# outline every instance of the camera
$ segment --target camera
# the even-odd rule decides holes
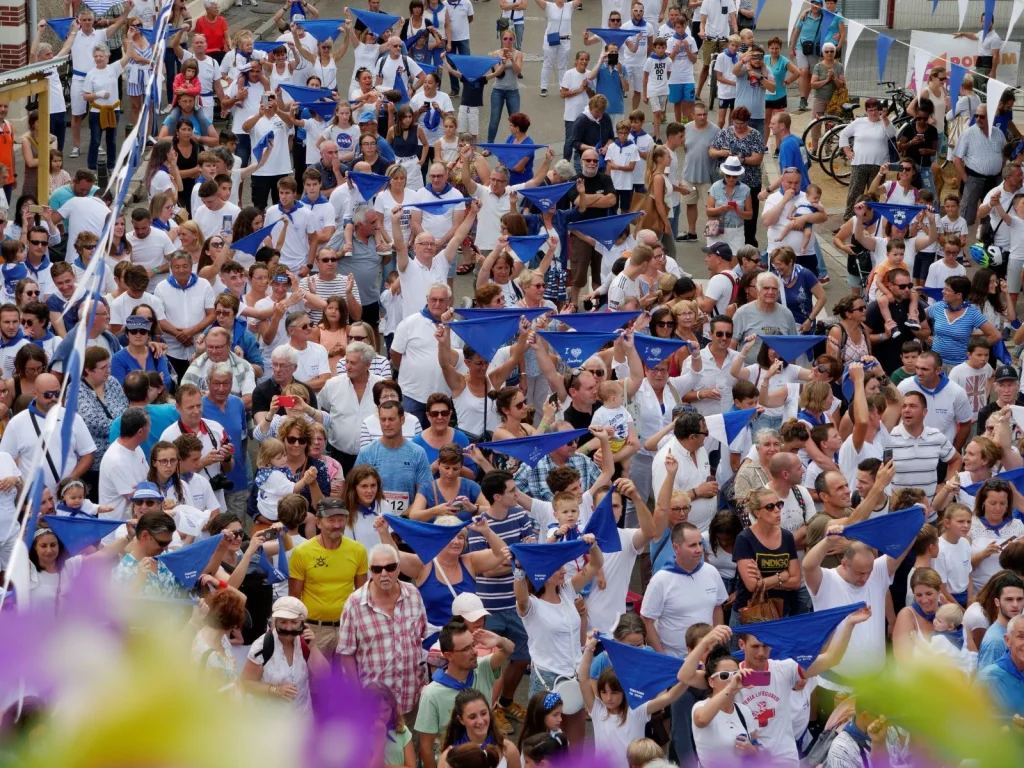
[[[234,487],[234,483],[229,479],[225,473],[218,473],[210,478],[210,485],[214,491],[231,491]]]

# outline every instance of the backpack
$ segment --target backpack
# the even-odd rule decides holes
[[[262,665],[266,665],[274,653],[276,644],[274,635],[272,631],[267,631],[264,635],[261,649],[256,653],[262,660]],[[299,640],[304,660],[308,662],[310,654],[310,649],[304,638],[300,635]]]
[[[821,320],[817,320],[813,332],[814,335],[824,335],[826,339],[816,344],[812,349],[812,361],[819,356],[827,353],[828,336],[831,330],[836,327],[840,328],[841,338],[839,347],[840,352],[844,349],[848,339],[848,335],[845,329],[839,321],[828,322]]]
[[[410,73],[408,58],[407,54],[402,54],[402,66],[404,70],[404,74],[406,81],[406,88],[407,94],[411,97],[411,92],[412,86],[415,82]],[[386,62],[389,57],[386,53],[378,57],[377,76],[383,77],[383,70]],[[386,83],[380,87],[388,87]]]
[[[718,273],[726,276],[732,282],[732,291],[729,303],[731,304],[736,303],[738,295],[738,281],[731,269]]]

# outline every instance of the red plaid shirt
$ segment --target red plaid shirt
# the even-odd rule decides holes
[[[349,596],[341,616],[340,636],[336,654],[354,656],[361,683],[377,682],[387,686],[395,695],[401,712],[411,711],[425,682],[424,665],[425,655],[422,645],[427,629],[426,613],[419,591],[410,584],[399,582],[401,593],[395,606],[393,616],[377,607],[370,596],[370,581]]]

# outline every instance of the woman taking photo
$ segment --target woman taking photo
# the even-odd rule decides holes
[[[329,363],[328,370],[332,372],[336,371],[338,363],[345,355],[345,349],[350,341],[347,336],[348,314],[345,296],[336,295],[327,298],[320,322],[313,327],[311,340],[323,346],[328,351]]]
[[[979,591],[994,574],[1000,570],[999,558],[1003,545],[1016,538],[1024,537],[1024,523],[1014,517],[1011,503],[1013,487],[1004,480],[992,478],[986,481],[977,493],[974,507],[975,515],[970,529],[971,551],[971,578],[975,592]]]
[[[776,112],[786,111],[788,106],[786,93],[788,86],[800,80],[801,73],[798,67],[788,58],[782,55],[783,41],[777,36],[768,40],[768,55],[764,62],[777,85],[775,93],[766,95],[765,104],[765,125],[770,127],[772,117]],[[778,157],[779,146],[776,144],[774,157]],[[768,149],[766,134],[765,139],[765,153]]]
[[[99,345],[87,348],[84,358],[82,381],[77,409],[84,421],[95,444],[95,454],[92,468],[82,478],[90,488],[99,489],[99,471],[100,461],[108,448],[111,423],[123,414],[128,407],[128,401],[119,382],[111,374],[111,354],[103,347]]]
[[[460,450],[468,448],[469,440],[463,432],[450,426],[454,406],[451,399],[442,392],[429,395],[426,404],[426,410],[429,424],[427,428],[413,438],[412,442],[423,448],[431,465],[431,472],[436,475],[438,469],[437,464],[439,451],[450,444],[456,445]],[[476,477],[475,466],[470,461],[468,466],[463,469],[463,475],[471,479]]]
[[[836,90],[846,86],[845,70],[842,63],[836,59],[836,45],[828,42],[821,47],[821,59],[814,65],[811,75],[811,87],[813,91],[811,103],[813,119],[824,116],[828,110],[829,104]],[[809,138],[810,146],[808,150],[812,156],[816,157],[821,127],[820,123],[813,127]]]
[[[127,374],[134,370],[153,371],[160,373],[167,388],[171,388],[171,377],[166,356],[155,358],[150,346],[151,341],[159,338],[157,335],[158,325],[155,318],[151,319],[139,315],[136,307],[125,321],[125,332],[127,336],[128,345],[117,352],[111,360],[111,375],[122,385]]]
[[[517,49],[515,32],[509,27],[500,33],[501,47],[490,56],[501,60],[495,71],[495,77],[490,99],[490,113],[487,135],[487,143],[494,143],[504,108],[509,116],[511,134],[504,143],[534,143],[525,136],[530,124],[529,118],[520,112],[519,78],[523,75],[523,52]],[[525,118],[525,126],[521,130],[513,116]],[[517,174],[521,177],[525,170],[517,166],[517,170],[509,169],[513,177]],[[530,176],[509,182],[513,184],[528,180]]]
[[[259,696],[282,702],[299,714],[310,715],[312,708],[309,687],[309,677],[330,673],[329,664],[316,645],[313,630],[305,624],[309,612],[299,599],[287,596],[274,601],[271,617],[272,626],[268,633],[270,637],[260,636],[253,642],[241,675],[242,687],[251,695]]]
[[[732,112],[731,120],[732,124],[719,132],[712,143],[711,156],[727,163],[730,157],[736,158],[738,167],[742,170],[743,183],[748,189],[751,202],[751,217],[744,220],[744,243],[757,246],[756,233],[759,205],[758,197],[762,184],[762,169],[764,141],[761,132],[749,126],[750,112],[746,107],[736,107]],[[738,251],[738,246],[733,248],[734,253]]]
[[[487,755],[501,756],[500,761],[489,763],[497,768],[522,768],[520,753],[512,741],[505,739],[497,727],[488,700],[480,691],[468,687],[458,693],[441,745],[441,753],[437,768],[460,768],[473,764],[464,761],[467,754],[475,755],[482,751]],[[488,765],[486,761],[477,765]]]
[[[726,242],[734,253],[745,243],[745,222],[753,216],[751,188],[738,180],[746,173],[739,159],[735,156],[729,156],[719,167],[722,178],[712,184],[708,192],[706,211],[709,221],[707,228],[708,233],[717,232],[708,236],[706,241],[709,246],[717,242]]]
[[[761,593],[761,600],[782,600],[782,616],[793,615],[796,609],[796,592],[801,586],[801,572],[794,535],[781,526],[783,504],[773,490],[764,487],[753,490],[744,497],[744,506],[753,523],[736,537],[733,556],[737,570],[736,598],[729,625],[736,628],[742,624],[741,613],[755,594]],[[771,562],[764,570],[758,567],[759,562]]]
[[[531,696],[540,690],[554,690],[559,677],[571,679],[575,677],[582,655],[581,649],[585,641],[585,625],[581,626],[581,616],[575,605],[578,592],[595,577],[603,565],[603,555],[592,534],[583,534],[582,540],[591,545],[588,561],[572,579],[567,580],[565,566],[560,567],[540,588],[536,588],[520,567],[514,567],[514,588],[517,612],[522,619],[528,636],[528,643],[532,665],[529,692]],[[563,711],[562,728],[570,744],[583,745],[586,713],[582,710],[572,713]]]
[[[456,515],[463,511],[479,513],[481,505],[487,505],[477,482],[468,476],[465,464],[465,452],[461,446],[451,443],[443,446],[438,452],[432,466],[436,478],[429,487],[421,488],[409,514],[409,518],[429,521],[440,515]],[[427,433],[423,432],[414,442]]]
[[[913,571],[909,581],[914,600],[897,614],[892,636],[893,655],[897,663],[912,662],[919,648],[927,645],[934,631],[933,622],[943,587],[942,579],[936,571],[928,567],[918,567]]]
[[[737,695],[743,686],[743,678],[753,670],[742,669],[723,644],[711,650],[705,663],[704,676],[711,696],[694,704],[691,716],[692,737],[698,763],[703,766],[712,766],[722,763],[728,764],[758,755],[761,749],[753,743],[757,740],[758,733],[755,729],[758,722],[746,706],[736,701]]]
[[[944,370],[948,373],[953,367],[967,360],[967,346],[975,331],[979,330],[991,346],[1001,340],[1001,336],[992,323],[987,320],[979,308],[968,302],[971,291],[971,282],[967,277],[955,276],[946,279],[942,291],[942,300],[928,307],[928,317],[934,334],[931,340],[932,350],[941,356]]]

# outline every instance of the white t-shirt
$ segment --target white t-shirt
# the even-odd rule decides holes
[[[564,100],[563,121],[571,122],[581,115],[588,104],[589,98],[585,89],[579,93]],[[586,72],[580,73],[574,68],[565,72],[560,83],[561,87],[570,90],[579,89],[588,80]],[[549,7],[554,4],[549,3]]]
[[[167,258],[175,251],[174,245],[164,231],[152,227],[148,236],[144,238],[137,237],[133,231],[129,231],[126,237],[132,248],[132,263],[151,270],[161,267],[167,262]],[[167,279],[167,273],[151,276],[149,286],[150,291],[155,293],[156,286]]]
[[[419,402],[426,402],[429,395],[438,392],[449,394],[450,392],[437,363],[437,340],[434,334],[435,324],[417,312],[403,319],[396,330],[392,345],[392,351],[403,355],[398,377],[398,382],[405,395]]]
[[[59,480],[68,476],[82,457],[95,452],[96,446],[82,417],[77,413],[73,415],[71,442],[66,461],[62,467],[59,461],[63,450],[61,434],[63,419],[68,417],[62,406],[52,406],[58,409],[57,424],[48,443],[46,452],[50,459],[42,458],[41,465],[46,486],[54,493]],[[17,462],[19,467],[33,468],[38,456],[41,444],[39,435],[45,427],[45,420],[27,408],[12,417],[0,440],[0,451],[6,452]],[[59,476],[55,476],[50,461],[58,471]]]
[[[914,376],[901,382],[897,389],[903,394],[913,391],[924,393],[927,403],[927,410],[924,421],[925,426],[940,430],[951,444],[954,440],[958,424],[972,422],[973,412],[967,394],[961,386],[952,380],[938,393],[930,394],[922,392]]]
[[[738,76],[733,73],[732,69],[735,62],[724,53],[717,57],[714,68],[715,75],[721,74],[727,82],[718,81],[718,93],[720,99],[735,99],[737,87],[735,84]]]
[[[230,234],[232,230],[235,220],[240,212],[240,207],[227,201],[219,210],[211,211],[205,204],[201,204],[193,210],[192,218],[201,228],[204,238],[208,238],[218,234]]]
[[[590,713],[593,730],[595,752],[605,758],[609,764],[618,768],[629,768],[625,753],[631,741],[644,737],[646,726],[650,719],[647,703],[633,709],[628,708],[628,703],[624,700],[623,704],[626,708],[626,722],[621,724],[620,714],[610,714],[599,697],[595,697]]]
[[[637,47],[636,52],[631,51],[627,44],[623,44],[620,48],[620,58],[631,73],[637,67],[642,70],[648,55],[648,46],[651,39],[656,36],[655,26],[647,21],[635,22],[631,16],[619,26],[622,31],[634,31],[638,33],[626,41],[636,43]]]
[[[132,298],[127,291],[110,302],[110,325],[122,327],[134,308],[142,304],[146,304],[153,308],[158,320],[165,319],[164,307],[161,300],[147,290],[139,299]]]
[[[303,350],[295,350],[298,356],[298,366],[293,377],[298,381],[305,383],[325,373],[330,373],[330,369],[327,350],[321,344],[309,341]]]
[[[654,575],[645,594],[641,611],[643,618],[655,619],[655,627],[666,654],[684,659],[688,652],[685,642],[685,634],[690,625],[701,622],[713,625],[714,608],[724,603],[728,596],[722,577],[717,570],[709,566],[701,566],[692,574],[684,575],[668,570],[661,570]]]
[[[638,298],[642,295],[637,281],[629,277],[625,270],[614,277],[608,291],[608,308],[613,311],[618,310],[625,301],[629,298]]]
[[[115,439],[109,445],[100,463],[99,470],[100,479],[98,491],[100,504],[114,506],[114,511],[104,516],[104,519],[127,520],[131,518],[131,502],[126,498],[139,483],[146,480],[149,468],[145,453],[140,446],[131,451],[122,445]]]
[[[881,424],[873,441],[864,441],[859,452],[855,450],[854,443],[852,435],[845,440],[840,448],[838,462],[839,469],[851,487],[856,487],[856,475],[859,463],[866,459],[873,458],[881,460],[887,442],[888,430]]]
[[[613,142],[607,146],[606,155],[606,161],[619,165],[627,166],[639,160],[639,153],[635,143],[631,142],[621,147],[617,142]],[[633,171],[611,170],[610,175],[615,189],[621,191],[631,191],[633,187]]]
[[[789,246],[797,254],[802,250],[803,230],[799,228],[792,230],[783,239],[782,230],[790,222],[790,216],[799,205],[809,205],[805,194],[800,192],[787,203],[777,221],[774,225],[768,227],[767,236],[767,251],[772,254],[779,246]],[[762,205],[762,218],[765,211],[776,208],[784,198],[784,190],[779,189],[769,195]],[[719,60],[723,59],[720,55]]]
[[[87,197],[74,197],[68,200],[57,212],[65,221],[65,228],[68,234],[67,257],[67,262],[72,262],[80,256],[74,246],[78,235],[82,232],[89,232],[97,235],[102,232],[110,210],[100,198],[89,196]],[[133,242],[133,263],[139,263],[134,250]],[[128,234],[129,239],[134,235]]]
[[[7,491],[0,492],[0,540],[6,540],[11,524],[17,516],[16,504],[18,493],[16,486]],[[22,474],[10,454],[0,451],[0,478],[15,477],[21,478]]]
[[[419,313],[426,305],[427,292],[430,285],[436,283],[446,283],[450,264],[443,251],[435,254],[429,266],[423,265],[417,258],[410,256],[406,269],[400,273],[401,277],[401,294],[404,317]]]
[[[267,133],[274,132],[273,146],[266,149],[272,153],[264,165],[254,172],[254,176],[276,176],[289,175],[292,171],[291,153],[288,141],[289,128],[281,118],[276,115],[272,118],[267,118],[264,114],[249,131],[252,147],[256,146]],[[244,119],[251,117],[251,112]]]
[[[167,321],[180,329],[186,329],[200,322],[206,313],[212,311],[216,297],[210,283],[203,278],[197,277],[193,285],[185,289],[179,288],[172,278],[166,279],[157,286],[155,293],[164,306]],[[179,359],[188,359],[195,351],[193,343],[184,347],[172,334],[164,333],[162,338],[167,345],[167,356]]]
[[[230,113],[232,122],[231,127],[232,132],[236,134],[244,133],[242,126],[245,121],[260,110],[262,96],[265,90],[260,82],[245,84],[246,96],[243,101],[233,104],[230,109]],[[239,88],[239,82],[234,78],[232,84],[225,90],[225,98],[237,99]]]
[[[643,70],[647,77],[647,96],[662,96],[668,94],[669,76],[674,63],[668,55],[660,60],[652,55],[646,59]]]
[[[548,603],[531,594],[525,613],[521,617],[528,636],[528,643],[531,660],[537,668],[560,675],[571,677],[576,674],[582,655],[580,640],[580,616],[574,605],[576,594],[570,582],[566,581],[559,590],[560,601],[556,604]]]
[[[461,41],[470,39],[470,20],[474,16],[472,0],[459,0],[455,3],[447,2],[444,5],[450,21],[450,32],[452,41]]]
[[[382,76],[381,88],[388,89],[394,88],[399,74],[408,91],[410,81],[414,82],[423,71],[412,57],[399,55],[396,59],[387,54],[379,60],[373,69],[374,76]],[[406,72],[406,62],[409,66]]]
[[[309,236],[317,233],[316,219],[306,204],[297,204],[286,214],[281,209],[280,205],[272,205],[265,210],[264,226],[276,225],[270,236],[275,244],[281,233],[284,217],[288,215],[289,223],[281,252],[281,263],[294,273],[308,265],[310,252]]]
[[[767,686],[742,687],[737,695],[738,701],[748,708],[754,716],[755,723],[747,723],[758,731],[758,739],[768,751],[773,759],[781,763],[795,765],[800,761],[791,723],[793,687],[803,678],[797,661],[789,659],[776,660],[771,658],[767,664],[770,681]]]
[[[546,36],[556,32],[562,37],[567,37],[571,35],[572,23],[572,18],[574,9],[571,3],[564,3],[561,9],[556,3],[548,1],[545,7],[546,22],[545,33],[545,46],[546,44]]]
[[[971,421],[976,421],[979,411],[988,401],[988,383],[993,374],[993,367],[988,363],[981,369],[972,368],[966,361],[955,366],[949,373],[950,380],[960,385],[967,395],[973,414]]]
[[[694,65],[687,54],[688,50],[694,54],[698,52],[697,44],[692,35],[688,34],[681,41],[673,35],[668,35],[669,51],[673,58],[669,81],[670,84],[694,84]]]
[[[729,270],[712,276],[708,282],[704,292],[705,298],[711,298],[715,300],[715,309],[714,314],[719,315],[725,315],[728,306],[732,301],[733,292],[736,281]]]
[[[634,563],[643,550],[635,548],[633,542],[637,529],[626,528],[618,531],[622,549],[618,552],[611,552],[604,555],[603,569],[606,585],[605,589],[599,589],[595,582],[586,598],[589,627],[605,633],[611,633],[619,617],[625,610],[625,602]]]
[[[854,586],[842,578],[836,570],[823,568],[817,593],[811,592],[812,601],[815,611],[844,606],[863,601],[873,610],[870,618],[854,627],[849,646],[841,661],[834,669],[836,674],[846,677],[877,673],[885,665],[885,597],[892,580],[888,570],[889,557],[884,555],[875,559],[872,571],[866,583],[860,587]],[[818,680],[821,686],[835,691],[840,687],[823,676]]]
[[[101,106],[112,106],[118,103],[118,84],[123,71],[123,67],[120,60],[106,65],[103,69],[93,67],[86,76],[83,86],[83,92],[92,93],[97,97],[90,103],[90,111],[99,113]]]
[[[1011,212],[1009,225],[1004,222],[1002,229],[1009,229],[1009,259],[1020,261],[1024,261],[1024,221],[1015,214]]]
[[[932,263],[929,267],[925,283],[925,287],[934,288],[940,288],[944,286],[947,278],[955,276],[966,276],[966,268],[961,264],[957,263],[954,267],[950,267],[945,264],[943,260],[939,260]]]
[[[433,98],[425,95],[422,88],[409,100],[409,107],[416,113],[423,105],[428,103],[437,105],[439,111],[442,115],[456,111],[450,96],[445,92],[438,90]],[[439,122],[437,126],[432,129],[427,128],[421,116],[418,124],[424,131],[425,137],[431,145],[444,135],[443,120]]]
[[[756,721],[750,711],[743,705],[736,702],[734,711],[730,714],[723,711],[717,713],[707,726],[701,728],[691,721],[692,736],[698,759],[703,766],[712,766],[737,760],[739,756],[735,749],[736,737],[743,735],[750,736],[751,731],[756,732]],[[692,711],[696,712],[704,708],[709,702],[705,699],[695,703]]]
[[[967,591],[970,582],[971,570],[971,543],[967,537],[961,537],[956,544],[949,543],[944,536],[939,538],[939,556],[933,560],[933,566],[940,566],[945,573],[946,579],[946,585],[951,594],[959,594]]]

